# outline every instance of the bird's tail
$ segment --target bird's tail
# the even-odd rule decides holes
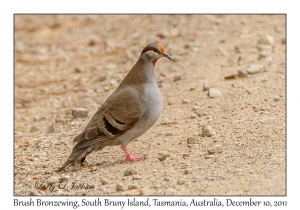
[[[63,166],[58,169],[57,172],[59,172],[66,168],[67,167],[79,161],[79,159],[82,163],[83,162],[85,158],[89,153],[84,156],[85,151],[89,148],[84,148],[77,150],[73,150],[71,154],[68,158],[66,162],[63,165]],[[82,157],[82,158],[79,157],[83,156]]]

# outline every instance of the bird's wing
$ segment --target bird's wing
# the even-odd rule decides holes
[[[144,108],[145,107],[141,106],[139,92],[134,88],[130,88],[129,87],[115,91],[99,108],[88,124],[83,132],[74,138],[73,142],[78,142],[73,149],[79,149],[93,144],[97,142],[112,139],[117,136],[120,135],[129,129],[141,118],[144,113]]]

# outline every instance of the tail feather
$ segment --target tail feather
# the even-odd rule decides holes
[[[60,172],[67,167],[75,163],[80,160],[78,157],[82,156],[88,148],[84,148],[77,150],[73,150],[71,154],[68,158],[66,162],[63,165],[63,166],[58,169],[57,172]],[[83,162],[85,158],[89,153],[87,154],[83,157],[80,159],[84,159],[81,161]]]

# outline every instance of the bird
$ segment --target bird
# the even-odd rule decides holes
[[[72,165],[78,162],[82,165],[89,154],[94,151],[100,151],[107,146],[120,146],[126,156],[123,162],[133,162],[143,160],[145,157],[133,157],[126,146],[132,141],[136,139],[146,132],[149,128],[153,126],[160,116],[162,109],[162,98],[161,93],[157,84],[154,71],[157,60],[164,57],[172,61],[173,59],[167,54],[165,49],[162,44],[155,42],[145,46],[142,51],[138,60],[116,89],[100,106],[87,125],[82,132],[72,140],[76,143],[70,155],[64,164],[56,171],[59,172]]]

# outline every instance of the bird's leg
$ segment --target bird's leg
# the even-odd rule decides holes
[[[139,161],[145,158],[143,157],[132,157],[129,151],[126,146],[121,146],[122,149],[126,155],[126,159],[122,162],[130,162]]]

